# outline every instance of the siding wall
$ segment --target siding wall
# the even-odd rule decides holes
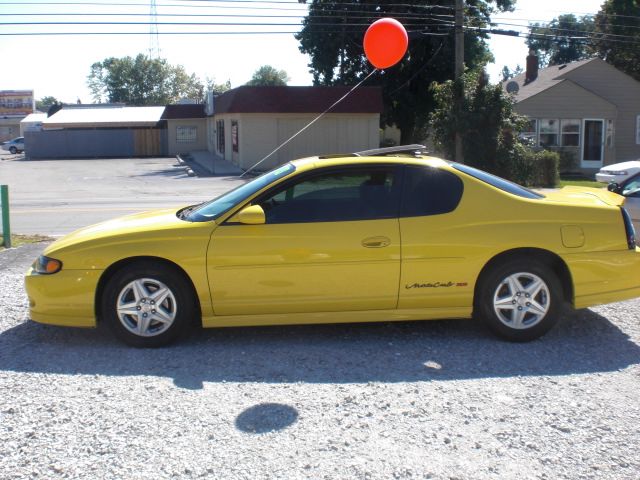
[[[66,158],[124,157],[166,155],[166,130],[156,129],[80,129],[76,130],[48,130],[36,132],[25,132],[25,153],[29,159]]]
[[[0,118],[0,142],[3,141],[10,140],[19,136],[21,136],[20,124],[21,118]]]
[[[586,89],[605,98],[617,106],[618,112],[615,133],[616,155],[616,162],[640,158],[640,145],[636,144],[636,118],[640,113],[640,83],[602,60],[597,59],[579,68],[569,72],[565,78],[571,79]]]
[[[518,113],[532,118],[559,119],[605,119],[605,130],[610,119],[613,123],[614,132],[614,143],[608,147],[605,143],[603,164],[607,165],[616,161],[617,155],[616,145],[618,118],[618,110],[616,106],[571,81],[565,81],[527,99],[517,103],[515,108]],[[584,133],[581,126],[581,145],[584,139]],[[576,149],[579,163],[581,156],[581,151]]]
[[[266,170],[296,158],[334,153],[345,153],[374,148],[379,146],[379,114],[328,114],[259,166],[259,170]],[[239,126],[239,150],[236,163],[243,169],[247,169],[267,155],[316,117],[316,115],[288,114],[216,114],[215,120],[223,119],[225,123],[225,160],[233,161],[231,130],[231,120],[237,121]],[[209,145],[210,151],[215,151],[215,146]]]
[[[187,119],[167,120],[168,152],[169,155],[173,155],[191,152],[189,151],[207,150],[207,119],[201,118],[195,119]],[[178,126],[183,127],[196,127],[197,130],[195,142],[185,143],[177,143],[176,136]]]

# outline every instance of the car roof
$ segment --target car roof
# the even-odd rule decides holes
[[[326,167],[339,166],[352,166],[365,163],[370,164],[410,164],[423,165],[435,167],[450,167],[450,163],[440,158],[431,156],[427,154],[425,146],[420,144],[412,144],[389,147],[385,147],[349,153],[322,155],[302,158],[294,160],[289,163],[293,164],[298,172]]]
[[[409,164],[429,166],[439,168],[448,167],[450,163],[440,158],[424,155],[389,154],[381,156],[354,156],[350,155],[338,156],[339,155],[307,157],[290,162],[296,167],[297,171],[313,170],[317,168],[339,166],[356,166],[360,164],[403,164]]]

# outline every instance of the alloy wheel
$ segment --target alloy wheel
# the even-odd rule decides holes
[[[120,292],[117,298],[116,310],[119,321],[128,331],[138,336],[147,337],[159,335],[168,330],[176,318],[178,306],[173,292],[163,283],[158,280],[149,278],[141,278],[128,283]]]
[[[503,279],[496,289],[493,298],[493,309],[501,323],[511,328],[521,330],[530,328],[542,321],[549,311],[551,303],[551,296],[547,284],[537,275],[527,272],[518,272],[510,275]]]

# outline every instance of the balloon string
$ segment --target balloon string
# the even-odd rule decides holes
[[[351,89],[343,96],[301,129],[281,144],[274,150],[244,172],[238,177],[240,178],[250,172],[263,162],[269,158],[307,129],[320,119],[331,110],[346,98],[374,74],[379,70],[375,67],[367,76]]]

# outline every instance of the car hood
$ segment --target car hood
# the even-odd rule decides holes
[[[572,204],[577,205],[604,205],[619,206],[624,203],[624,197],[604,189],[572,186],[568,186],[556,191],[546,192],[544,194],[547,201]]]
[[[45,255],[79,244],[98,242],[106,240],[115,240],[119,238],[143,235],[147,236],[154,232],[160,233],[186,227],[194,224],[178,218],[176,214],[180,209],[173,208],[139,213],[116,218],[79,229],[61,238],[49,246],[45,251]]]
[[[614,164],[605,166],[600,169],[600,172],[624,171],[640,169],[640,160],[631,160],[633,161],[628,161]]]

